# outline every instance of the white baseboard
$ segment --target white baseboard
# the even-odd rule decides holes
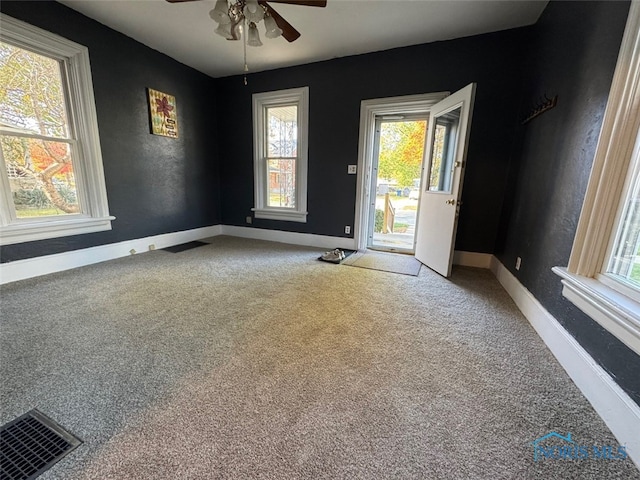
[[[584,349],[513,275],[497,258],[493,257],[491,264],[491,270],[562,366],[610,429],[621,445],[625,446],[627,452],[636,465],[640,467],[640,408],[595,361]]]
[[[323,248],[332,248],[355,249],[355,243],[353,239],[347,238],[289,232],[243,227],[218,225],[153,236],[56,254],[37,257],[0,264],[0,284],[7,283],[48,274],[132,255],[129,251],[134,250],[138,253],[149,251],[151,245],[158,249],[224,234],[232,236]]]
[[[351,238],[337,237],[275,230],[271,230],[247,227],[233,226],[223,225],[221,234],[238,237],[263,240],[290,244],[323,248],[338,248],[355,250],[355,240]]]
[[[473,267],[489,269],[490,268],[493,255],[486,253],[471,252],[465,251],[459,251],[455,250],[454,255],[453,264],[463,266]]]
[[[217,225],[189,230],[169,233],[94,247],[10,262],[0,264],[0,284],[2,284],[71,269],[131,255],[130,251],[134,250],[138,253],[149,251],[152,244],[157,249],[159,249],[204,238],[220,235],[222,226]]]

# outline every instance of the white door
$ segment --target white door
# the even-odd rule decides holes
[[[415,253],[417,259],[430,268],[446,277],[450,276],[453,259],[456,231],[459,212],[467,149],[476,85],[473,83],[442,100],[431,108],[427,146],[427,153],[422,184],[423,191],[420,197],[419,216]]]

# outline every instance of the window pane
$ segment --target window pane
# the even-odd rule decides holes
[[[80,212],[73,169],[71,159],[70,145],[66,142],[48,141],[15,136],[1,136],[0,141],[3,155],[7,170],[15,210],[17,218],[36,217],[72,214]]]
[[[282,207],[295,208],[295,169],[296,159],[268,159],[268,193],[267,206],[272,207]]]
[[[607,273],[611,274],[625,280],[636,288],[640,288],[640,177],[638,174],[638,159],[635,159],[635,171],[632,184],[630,185],[623,209],[622,222],[619,227],[609,263]],[[636,147],[636,157],[637,151],[638,147]]]
[[[267,107],[267,157],[297,157],[297,105],[290,105],[289,106]]]
[[[430,163],[429,191],[451,192],[452,188],[454,165],[454,161],[456,153],[458,126],[460,121],[461,107],[436,118],[432,152]]]
[[[0,126],[9,126],[20,130],[20,131],[61,138],[69,138],[68,125],[65,106],[60,66],[59,61],[4,43],[0,41]]]

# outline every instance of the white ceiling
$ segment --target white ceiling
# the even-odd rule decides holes
[[[535,23],[548,2],[540,0],[502,0],[496,1],[474,0],[329,0],[326,8],[306,7],[273,3],[273,7],[303,35],[296,42],[288,43],[284,38],[271,39],[263,38],[264,26],[259,24],[263,47],[247,47],[249,69],[253,72],[418,44],[450,39],[503,30]],[[163,0],[59,0],[65,5],[212,77],[220,77],[243,73],[243,44],[239,41],[228,41],[213,33],[216,25],[209,17],[209,11],[215,6],[215,0],[202,0],[185,3],[170,4]]]

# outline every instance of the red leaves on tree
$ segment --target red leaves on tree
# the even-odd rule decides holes
[[[72,165],[68,157],[68,147],[65,143],[49,142],[45,142],[39,143],[31,142],[29,146],[29,154],[30,152],[32,162],[37,171],[43,171],[54,163],[61,163],[65,164],[57,174],[63,174],[72,172]]]

